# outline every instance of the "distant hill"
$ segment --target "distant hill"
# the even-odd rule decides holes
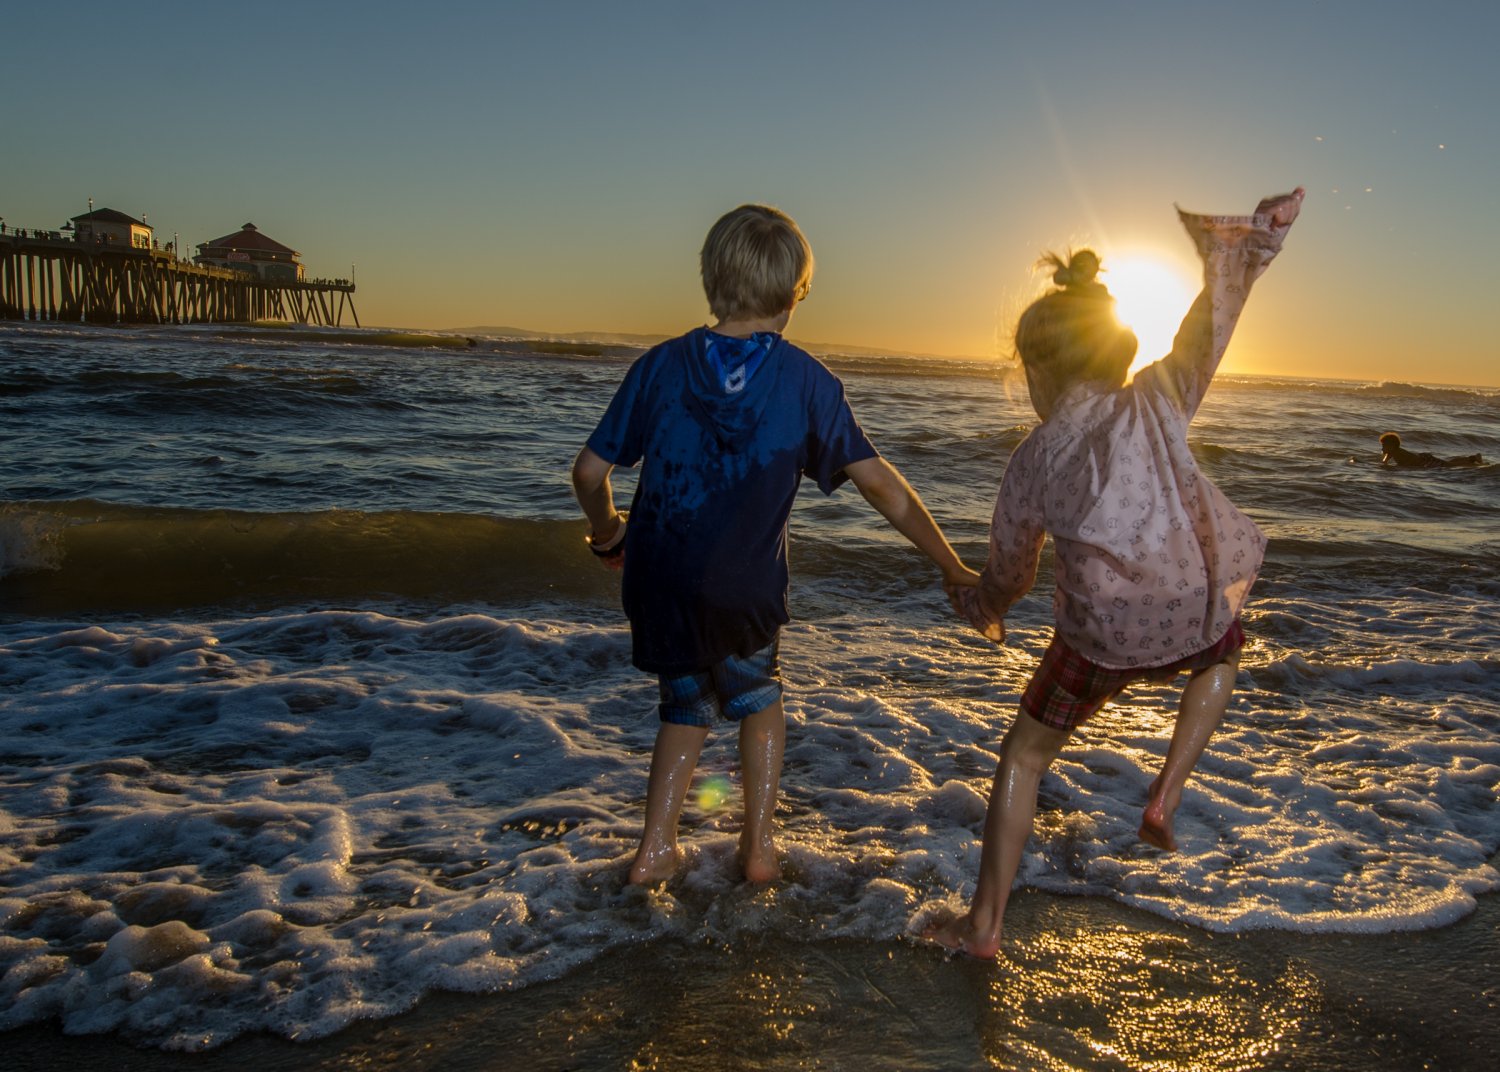
[[[511,326],[478,326],[448,329],[444,331],[467,336],[500,336],[509,338],[648,348],[672,336],[664,335],[589,331],[560,333],[539,331]],[[830,343],[819,343],[793,339],[795,343],[811,353],[819,355],[843,355],[857,357],[883,357],[928,358],[971,361],[986,359],[972,355],[946,355]]]
[[[573,332],[561,333],[540,331],[508,326],[478,326],[449,329],[444,331],[470,336],[500,336],[518,339],[575,342],[648,348],[670,337],[666,335],[655,335],[601,332]]]

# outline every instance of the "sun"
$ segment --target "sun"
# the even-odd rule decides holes
[[[1115,298],[1117,316],[1136,333],[1139,345],[1136,358],[1130,370],[1131,375],[1169,353],[1177,330],[1199,289],[1182,271],[1166,259],[1144,254],[1126,254],[1105,259],[1101,278]]]

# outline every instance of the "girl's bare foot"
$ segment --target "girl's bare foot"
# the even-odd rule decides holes
[[[639,850],[631,866],[627,882],[634,885],[655,885],[670,879],[681,863],[681,854],[675,845],[669,846],[659,849],[649,849],[643,845]]]
[[[749,883],[756,884],[773,882],[781,877],[781,866],[779,856],[773,840],[767,839],[751,842],[741,836],[737,857],[744,880]]]
[[[958,916],[936,917],[922,929],[921,938],[950,950],[981,959],[992,960],[998,955],[1000,934],[998,930],[991,933],[976,927],[971,913]]]
[[[1148,790],[1148,802],[1144,810],[1138,836],[1143,840],[1165,851],[1172,852],[1178,850],[1174,834],[1174,821],[1175,805],[1169,807],[1164,795],[1159,792],[1160,777],[1152,782]]]

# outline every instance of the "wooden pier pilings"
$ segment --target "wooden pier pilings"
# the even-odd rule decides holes
[[[62,235],[0,233],[0,318],[36,321],[105,323],[240,323],[269,320],[339,327],[346,304],[355,326],[360,326],[353,302],[354,283],[340,280],[311,282],[263,279],[254,274],[179,260],[172,251],[80,243]]]

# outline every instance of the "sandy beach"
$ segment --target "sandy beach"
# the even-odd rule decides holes
[[[837,941],[798,946],[770,935],[738,947],[668,942],[618,950],[560,979],[502,995],[433,994],[403,1017],[359,1023],[329,1038],[306,1044],[253,1035],[200,1055],[137,1049],[117,1037],[67,1037],[51,1026],[21,1029],[4,1036],[8,1067],[16,1072],[65,1068],[86,1072],[183,1072],[374,1069],[525,1069],[529,1072],[625,1069],[1021,1069],[1456,1070],[1486,1068],[1500,1045],[1500,899],[1487,896],[1465,921],[1433,931],[1365,936],[1267,932],[1215,936],[1096,898],[1066,898],[1021,890],[1012,906],[1012,939],[996,965],[952,957],[913,943]]]

